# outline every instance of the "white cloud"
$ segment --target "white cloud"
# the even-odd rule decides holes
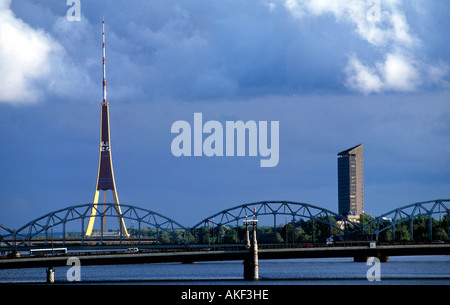
[[[14,105],[35,103],[45,99],[52,95],[69,99],[86,100],[93,91],[93,83],[88,72],[91,65],[92,57],[83,57],[83,61],[77,61],[76,52],[80,53],[90,51],[91,42],[87,34],[91,27],[86,18],[81,22],[69,22],[65,15],[58,17],[46,11],[47,24],[54,24],[46,31],[40,28],[36,29],[15,15],[11,8],[11,0],[0,0],[0,102]],[[81,41],[84,43],[82,48],[71,47]],[[34,7],[34,11],[41,8]]]
[[[383,61],[378,62],[372,67],[363,64],[354,56],[350,57],[346,72],[348,76],[346,84],[349,88],[359,91],[366,94],[373,93],[378,93],[384,91],[413,91],[420,83],[420,74],[418,70],[417,65],[414,60],[403,55],[394,53],[388,53]]]
[[[392,25],[393,32],[392,39],[396,44],[400,43],[406,46],[412,46],[418,43],[418,39],[411,35],[407,21],[405,16],[398,12],[393,12],[390,17],[390,21]]]
[[[277,6],[276,4],[272,2],[269,2],[264,4],[268,9],[269,11],[273,11]]]
[[[285,6],[296,18],[305,18],[309,16],[318,16],[327,14],[331,14],[340,22],[349,22],[355,26],[355,32],[363,39],[376,46],[383,46],[389,43],[401,43],[410,46],[419,41],[410,33],[408,24],[405,17],[397,7],[398,1],[394,0],[372,1],[368,2],[363,0],[358,1],[352,0],[341,0],[337,1],[323,0],[285,0]],[[375,3],[379,3],[379,21],[375,18],[368,16],[372,13]]]
[[[450,83],[445,80],[445,76],[448,75],[450,69],[449,68],[448,64],[444,62],[441,62],[437,65],[428,67],[426,72],[428,77],[431,82],[436,83],[440,85],[445,88],[449,88],[450,87]]]
[[[9,103],[28,103],[36,101],[40,93],[35,83],[49,74],[51,68],[49,62],[50,58],[61,51],[61,47],[52,38],[42,31],[34,29],[19,19],[15,17],[13,13],[9,8],[10,4],[10,0],[0,0],[0,102]]]
[[[420,80],[419,73],[415,65],[413,60],[398,54],[388,54],[384,63],[381,65],[380,69],[385,81],[385,85],[386,89],[404,91],[412,91],[420,84]]]
[[[383,85],[382,81],[379,76],[375,70],[366,66],[359,61],[355,56],[351,56],[348,66],[346,71],[349,76],[347,80],[347,86],[355,90],[362,92],[366,94],[374,92],[381,92]]]
[[[404,92],[416,90],[425,81],[442,84],[442,80],[449,70],[444,67],[433,67],[429,64],[417,60],[415,55],[421,44],[421,40],[411,32],[406,16],[399,8],[402,0],[365,1],[343,0],[338,1],[318,0],[285,0],[285,7],[295,18],[304,18],[330,14],[339,22],[346,22],[352,24],[357,35],[374,47],[376,51],[381,53],[382,60],[377,60],[372,63],[362,64],[357,54],[350,55],[345,71],[347,78],[345,84],[352,89],[364,93],[378,93],[384,91],[399,91]],[[369,15],[375,3],[379,3],[379,17],[374,20]]]

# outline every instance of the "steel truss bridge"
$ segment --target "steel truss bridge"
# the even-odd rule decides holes
[[[33,220],[16,230],[0,225],[0,248],[4,250],[10,249],[29,248],[34,244],[47,245],[56,240],[66,246],[76,243],[82,246],[93,244],[103,245],[105,241],[114,240],[120,245],[124,244],[129,245],[131,238],[134,245],[153,244],[190,244],[195,238],[199,231],[212,228],[220,229],[226,226],[235,226],[238,230],[242,221],[250,217],[256,217],[260,220],[264,218],[272,219],[274,230],[278,225],[283,224],[279,217],[289,218],[294,230],[296,221],[306,219],[310,221],[313,242],[315,223],[329,230],[330,235],[334,233],[346,236],[354,234],[373,234],[378,241],[379,236],[388,232],[395,241],[396,229],[401,224],[409,226],[409,235],[412,241],[414,234],[414,219],[422,218],[428,220],[428,239],[432,242],[434,218],[446,222],[446,228],[447,238],[450,237],[450,199],[440,199],[414,203],[395,209],[373,219],[368,223],[354,222],[343,216],[329,210],[309,204],[289,201],[264,201],[244,204],[218,212],[202,220],[192,227],[187,227],[170,218],[149,210],[130,205],[120,204],[122,212],[119,216],[114,204],[110,203],[94,205],[90,204],[77,205],[54,211]],[[128,237],[121,234],[120,229],[112,233],[99,230],[95,236],[84,236],[92,209],[97,209],[97,222],[103,227],[103,223],[106,219],[111,218],[110,222],[123,219],[132,232],[137,232]]]

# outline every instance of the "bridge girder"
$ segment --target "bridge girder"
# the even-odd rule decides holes
[[[239,221],[255,216],[256,217],[268,215],[272,215],[275,221],[276,216],[282,215],[302,218],[306,218],[323,223],[340,231],[346,233],[348,225],[350,225],[359,230],[359,225],[349,220],[345,217],[329,210],[306,203],[287,201],[261,201],[257,202],[244,204],[221,211],[204,219],[192,227],[191,229],[199,228],[208,224],[212,224],[216,226],[221,226],[234,223],[239,226]],[[342,225],[337,225],[336,221],[341,221]]]
[[[413,219],[423,216],[428,216],[429,225],[428,226],[429,231],[428,233],[430,241],[432,238],[432,215],[449,215],[450,211],[450,199],[437,199],[439,200],[434,200],[419,202],[407,205],[394,209],[379,216],[374,219],[369,223],[363,226],[363,231],[371,231],[376,235],[378,241],[379,234],[387,230],[391,230],[395,241],[395,226],[403,222],[409,221],[410,225],[410,234],[412,239],[413,233]],[[448,233],[450,237],[450,222],[449,220],[447,229]]]
[[[125,205],[121,204],[122,212],[123,213],[119,214],[114,203],[106,203],[95,205],[92,203],[72,206],[48,213],[27,223],[16,231],[10,231],[8,235],[9,240],[14,240],[14,245],[19,246],[23,245],[36,237],[44,235],[47,241],[49,230],[57,226],[62,226],[64,239],[66,234],[66,225],[71,222],[81,221],[80,232],[83,237],[90,217],[92,209],[97,209],[96,217],[99,217],[103,222],[103,217],[124,219],[132,222],[136,221],[140,230],[142,224],[153,227],[158,230],[164,231],[172,235],[176,238],[175,230],[187,231],[186,228],[177,222],[167,217],[153,211],[129,205]],[[2,238],[3,242],[11,246],[11,242],[6,241]],[[103,231],[100,236],[103,237]]]
[[[0,241],[8,246],[20,246],[39,236],[43,235],[48,239],[48,231],[57,225],[62,225],[64,235],[67,223],[80,220],[82,233],[86,228],[87,223],[85,219],[90,217],[92,208],[98,208],[96,217],[119,217],[128,221],[136,221],[140,232],[141,223],[173,235],[176,239],[175,229],[188,234],[192,230],[204,226],[209,223],[218,226],[233,224],[239,225],[239,221],[255,216],[257,217],[271,215],[275,218],[280,215],[302,218],[306,218],[326,224],[342,232],[347,233],[347,225],[351,225],[353,231],[373,232],[378,237],[380,233],[391,229],[395,235],[395,225],[422,216],[429,216],[429,221],[431,225],[432,216],[439,214],[449,215],[450,209],[450,199],[439,199],[409,204],[383,214],[362,227],[343,216],[329,210],[311,204],[288,201],[263,201],[243,204],[223,210],[204,219],[192,227],[190,229],[167,217],[153,211],[121,203],[122,213],[118,216],[114,203],[100,204],[96,207],[92,203],[72,206],[48,213],[29,222],[17,230],[13,230],[1,225]],[[344,225],[336,225],[336,221],[341,221]],[[448,226],[448,234],[450,237],[450,220]],[[428,226],[430,239],[432,227]],[[106,210],[101,210],[104,205]]]

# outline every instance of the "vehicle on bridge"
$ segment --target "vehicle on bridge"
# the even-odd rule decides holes
[[[347,244],[369,243],[375,241],[376,241],[376,235],[374,234],[349,234],[347,235],[333,235],[326,239],[326,245],[337,245],[342,244],[340,245]]]
[[[327,247],[328,245],[332,245],[334,244],[334,240],[333,236],[330,236],[330,237],[326,239],[326,243]]]
[[[135,247],[131,247],[133,248],[128,248],[126,249],[126,253],[139,253],[139,249]]]
[[[47,248],[43,249],[31,249],[30,252],[30,257],[40,257],[53,256],[57,256],[66,255],[67,253],[67,248]]]

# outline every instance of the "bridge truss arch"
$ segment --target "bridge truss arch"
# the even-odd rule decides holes
[[[371,232],[376,235],[378,241],[381,233],[386,232],[390,232],[394,242],[396,239],[396,228],[398,228],[400,224],[404,224],[408,225],[409,235],[410,240],[414,240],[414,219],[422,218],[422,220],[428,221],[428,240],[432,242],[433,236],[433,222],[444,220],[446,222],[447,238],[450,237],[450,221],[449,217],[450,207],[450,199],[438,199],[440,200],[435,200],[413,203],[390,211],[377,217],[367,224],[363,226],[362,230],[365,232]]]
[[[0,225],[0,244],[8,244],[8,239],[11,239],[14,235],[14,230],[12,230],[1,224]]]
[[[103,223],[106,219],[111,218],[110,222],[116,222],[123,219],[132,232],[137,233],[128,237],[120,231],[120,227],[117,223],[116,235],[120,240],[121,245],[123,240],[136,239],[136,243],[140,243],[142,235],[141,233],[146,226],[154,229],[153,235],[156,239],[155,242],[160,242],[161,235],[165,233],[166,243],[168,237],[171,243],[181,243],[184,236],[187,231],[185,227],[171,219],[153,211],[125,204],[120,205],[122,213],[118,215],[115,203],[104,203],[95,205],[91,203],[72,206],[66,208],[51,212],[33,220],[23,226],[17,230],[9,230],[9,234],[2,237],[2,242],[9,246],[17,247],[29,245],[36,241],[44,241],[45,244],[50,243],[53,238],[60,240],[65,244],[71,239],[70,235],[74,236],[78,236],[82,246],[86,245],[88,241],[96,239],[101,242],[108,237],[108,233],[102,231]],[[92,209],[97,209],[96,217],[100,220],[95,222],[100,225],[99,233],[93,236],[85,236],[85,234]],[[55,234],[61,232],[61,236]]]
[[[343,216],[329,210],[316,206],[310,204],[290,201],[262,201],[258,202],[244,204],[221,211],[202,220],[191,228],[191,232],[197,229],[204,228],[213,226],[217,228],[227,225],[231,225],[237,227],[241,226],[243,220],[255,217],[259,219],[259,224],[261,224],[260,220],[261,216],[272,216],[274,220],[272,224],[275,232],[277,225],[277,217],[284,215],[288,223],[287,217],[289,217],[289,223],[294,224],[293,231],[295,230],[295,220],[299,221],[305,218],[312,221],[312,237],[314,242],[314,223],[319,223],[328,226],[330,235],[333,229],[342,232],[339,234],[346,234],[353,230],[359,230],[360,226]],[[278,221],[278,225],[282,225],[286,223]]]

